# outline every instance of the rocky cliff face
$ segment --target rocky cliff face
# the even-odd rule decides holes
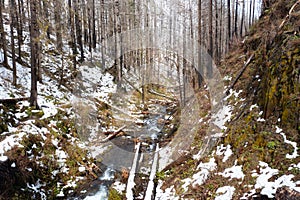
[[[258,97],[257,102],[264,112],[265,118],[275,117],[280,120],[280,125],[283,127],[297,130],[299,127],[299,107],[300,103],[299,96],[300,85],[299,87],[300,53],[300,35],[299,31],[300,23],[300,5],[299,1],[295,5],[295,1],[276,1],[273,5],[262,18],[259,24],[254,28],[254,32],[258,28],[260,36],[260,43],[255,51],[256,55],[255,63],[252,65],[258,72],[262,78],[261,82],[258,86]],[[256,34],[253,32],[249,35],[252,37]]]

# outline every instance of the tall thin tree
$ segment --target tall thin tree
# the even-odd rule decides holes
[[[96,9],[95,6],[95,0],[92,0],[92,9],[91,7],[92,11],[92,46],[94,50],[96,47],[97,41],[96,26],[96,20],[95,16],[96,18],[95,9]]]
[[[62,22],[61,15],[62,9],[61,11],[62,6],[61,4],[61,0],[55,0],[54,3],[54,16],[55,22],[56,38],[56,46],[58,51],[61,52],[62,52],[63,43],[62,40]]]
[[[236,0],[235,4],[235,8],[234,23],[234,36],[237,37],[238,37],[238,3],[239,5],[238,0]]]
[[[209,36],[208,41],[209,39],[208,50],[208,54],[209,54],[211,58],[209,60],[207,68],[207,74],[208,78],[211,78],[212,72],[212,60],[214,56],[213,51],[213,19],[213,0],[209,0],[209,13],[208,20],[209,32]]]
[[[1,42],[1,46],[3,50],[3,61],[2,63],[5,67],[9,67],[8,64],[7,52],[6,35],[4,28],[3,17],[2,11],[4,4],[2,0],[0,3],[0,28]]]
[[[203,67],[201,61],[202,63],[202,0],[198,0],[198,50],[199,48],[198,55],[198,78],[199,88],[202,83],[203,79],[202,81],[203,71]]]
[[[30,0],[30,37],[31,57],[31,89],[30,102],[30,106],[37,108],[38,108],[37,95],[37,72],[39,61],[39,46],[38,42],[39,34],[39,30],[37,18],[37,14],[38,10],[37,11],[38,5],[38,1],[34,0]]]
[[[227,36],[228,40],[227,44],[230,49],[230,44],[231,40],[232,36],[231,38],[231,30],[232,32],[231,27],[231,9],[230,0],[227,0]]]
[[[242,14],[241,18],[240,33],[241,38],[243,35],[244,26],[245,14],[245,0],[242,0],[242,5],[243,3],[242,8]]]
[[[80,53],[80,57],[79,62],[83,62],[84,60],[84,51],[82,39],[82,18],[80,12],[80,10],[78,4],[80,4],[80,0],[74,0],[73,7],[74,5],[75,21],[76,36],[77,44],[79,45]],[[71,18],[70,21],[72,20]]]
[[[76,41],[75,34],[74,13],[72,5],[72,0],[68,0],[69,13],[70,35],[70,47],[72,50],[72,56],[71,54],[72,59],[73,67],[72,71],[75,72],[76,70],[77,63],[76,58],[77,52],[76,45]]]
[[[252,19],[252,0],[249,0],[249,13],[248,26],[250,27],[252,23],[251,21]]]
[[[16,64],[15,47],[14,27],[15,25],[16,27],[16,7],[15,0],[10,0],[10,25],[11,43],[12,60],[13,70],[13,79],[12,83],[15,87],[17,84],[17,75]]]
[[[23,0],[18,0],[18,9],[16,17],[17,19],[17,27],[18,43],[18,55],[17,60],[21,61],[22,53],[23,36],[23,21],[25,20],[24,9],[24,4]]]
[[[255,17],[255,8],[256,4],[255,0],[253,0],[252,7],[252,25],[254,23]]]
[[[215,0],[214,4],[215,16],[215,30],[214,45],[215,43],[214,47],[215,57],[216,63],[219,63],[220,58],[219,54],[218,41],[218,31],[220,31],[219,24],[219,15],[218,6],[218,2],[219,1]]]

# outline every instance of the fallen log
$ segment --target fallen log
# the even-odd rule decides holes
[[[132,115],[161,115],[165,113],[154,112],[146,111],[145,111],[142,111],[138,112],[131,112]]]
[[[7,104],[15,104],[20,101],[28,101],[29,99],[29,97],[21,97],[23,98],[19,98],[5,99],[0,99],[0,103]]]
[[[123,126],[120,128],[114,131],[111,131],[103,132],[103,134],[108,135],[109,135],[121,132],[126,126],[125,124],[124,126]]]
[[[159,143],[156,144],[156,149],[153,161],[151,170],[149,178],[149,180],[145,196],[144,200],[145,198],[145,200],[149,200],[153,199],[154,185],[155,187],[154,180],[155,179],[158,165],[158,159],[159,147]]]
[[[153,90],[148,90],[149,93],[155,95],[165,98],[170,99],[168,100],[176,101],[176,99],[172,97],[159,93]]]
[[[135,146],[135,153],[131,169],[129,175],[126,187],[126,198],[129,199],[133,199],[133,191],[134,187],[136,184],[134,180],[135,178],[136,172],[136,168],[138,165],[138,161],[139,153],[141,144],[139,141]]]
[[[122,113],[126,115],[132,119],[136,120],[139,119],[135,117],[130,115],[131,114],[117,107],[112,105],[113,104],[107,104],[110,108]]]
[[[103,134],[107,135],[109,135],[100,142],[102,143],[106,142],[116,137],[126,126],[125,124],[124,126],[123,126],[116,130],[112,132],[106,132]]]
[[[127,79],[123,78],[123,80],[124,80],[133,88],[140,94],[142,94],[142,91],[141,91],[133,84],[129,81]]]

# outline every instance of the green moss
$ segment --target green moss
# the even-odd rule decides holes
[[[112,188],[109,190],[109,193],[108,200],[122,200],[124,197],[124,195],[118,193],[118,191]]]
[[[183,179],[187,178],[192,177],[192,176],[194,173],[194,169],[192,168],[188,168],[188,169],[183,171],[181,175],[182,180]]]
[[[272,141],[268,142],[266,146],[270,149],[273,150],[276,148],[276,143],[277,142]]]
[[[156,174],[156,178],[160,180],[164,180],[166,176],[165,172],[163,171],[158,171]]]
[[[43,110],[37,110],[33,107],[28,107],[25,111],[25,113],[29,116],[27,117],[31,118],[33,117],[38,119],[42,117],[44,114]]]

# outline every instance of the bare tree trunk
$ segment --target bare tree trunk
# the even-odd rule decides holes
[[[87,16],[88,22],[88,43],[89,51],[92,52],[92,23],[91,8],[91,2],[90,2],[91,0],[88,1],[87,10],[88,15],[87,13],[88,18]]]
[[[68,0],[69,12],[70,31],[70,46],[72,50],[72,55],[73,69],[72,68],[73,73],[76,72],[76,67],[77,63],[76,58],[77,53],[76,44],[75,31],[74,16],[74,12],[72,8],[72,0]]]
[[[82,24],[81,26],[82,22],[80,12],[78,8],[78,3],[80,3],[80,0],[74,0],[74,6],[75,20],[76,36],[78,46],[79,44],[80,53],[80,57],[79,62],[83,62],[84,60],[84,52],[82,38]]]
[[[31,14],[30,21],[30,25],[31,23],[30,30],[30,37],[31,57],[31,89],[30,102],[30,106],[35,107],[33,108],[38,108],[37,97],[37,72],[39,61],[38,62],[39,54],[39,45],[38,43],[39,31],[37,19],[37,9],[38,5],[36,4],[39,3],[35,0],[30,0],[30,16]]]
[[[38,60],[37,75],[37,82],[38,80],[41,84],[42,82],[42,68],[41,64],[42,56],[41,52],[42,46],[42,44],[39,37],[38,42],[38,52],[39,52],[37,56]],[[39,3],[37,5],[37,17],[40,19],[42,18],[42,14],[41,11],[42,13],[41,4],[41,0],[39,0]],[[41,22],[39,19],[38,22],[39,23],[41,23]],[[40,25],[38,23],[38,25],[38,29]],[[40,33],[39,36],[40,38]]]
[[[82,0],[82,8],[83,14],[82,12],[83,16],[83,22],[84,38],[84,44],[88,44],[88,35],[87,20],[87,6],[85,2],[85,0]]]
[[[207,70],[207,74],[208,78],[211,78],[212,74],[212,60],[214,56],[213,51],[213,30],[212,32],[213,26],[212,20],[213,14],[213,7],[212,9],[213,5],[213,0],[210,0],[209,3],[209,17],[208,21],[209,19],[208,25],[209,23],[209,37],[208,54],[210,55],[211,59],[209,59],[209,62],[207,68],[208,68]]]
[[[61,1],[59,0],[55,0],[54,3],[55,8],[54,9],[55,26],[56,32],[56,46],[58,51],[61,52],[62,52],[63,43],[62,40],[62,26],[61,11],[62,13],[61,6],[62,8]]]
[[[121,32],[121,28],[119,15],[120,13],[119,6],[119,2],[120,1],[116,0],[114,2],[114,22],[115,30],[114,35],[116,44],[115,48],[116,54],[114,55],[118,55],[118,51],[120,51],[122,54],[121,46],[118,45],[119,44],[121,45],[121,42],[117,41],[120,39],[118,33]],[[120,62],[119,63],[116,59],[117,71],[118,83],[120,83],[122,79],[122,58],[115,58],[120,60]],[[119,55],[122,56],[122,55],[123,54]]]
[[[217,64],[219,64],[220,57],[219,55],[218,40],[218,31],[220,31],[219,28],[220,30],[218,22],[219,18],[218,3],[218,1],[216,0],[215,0],[214,4],[215,2],[214,8],[215,6],[215,39],[214,41],[215,45],[214,49],[215,47],[215,59]]]
[[[96,30],[96,26],[95,11],[95,0],[92,0],[92,48],[95,49],[96,47],[97,39]]]
[[[242,11],[241,25],[240,30],[240,35],[242,38],[243,34],[244,25],[245,11],[245,0],[243,0],[242,3],[243,4]]]
[[[184,18],[183,34],[183,47],[182,51],[183,49],[182,56],[183,54],[182,63],[183,67],[182,71],[184,72],[182,72],[183,78],[182,77],[183,85],[183,100],[182,105],[184,106],[186,102],[186,87],[187,77],[186,79],[187,73],[187,69],[186,64],[187,66],[186,57],[186,34],[187,36],[186,29],[186,25],[185,27],[186,22]]]
[[[202,57],[202,0],[198,0],[198,51],[199,49],[198,56],[198,81],[199,87],[200,87],[203,81],[203,74]]]
[[[183,101],[183,93],[181,85],[181,78],[180,67],[180,63],[179,56],[178,54],[176,55],[177,59],[175,62],[175,66],[177,70],[177,76],[179,88],[180,100],[181,104]]]
[[[189,1],[189,9],[190,25],[190,37],[193,42],[194,40],[194,28],[193,13],[192,8],[191,1]],[[195,59],[198,59],[193,56],[192,59],[191,64],[193,67],[194,70],[195,68],[194,69],[195,64]],[[195,83],[197,82],[195,81],[199,81],[198,80],[193,79],[193,87],[195,88],[199,85]],[[198,45],[193,43],[191,44],[192,46],[192,55],[194,55],[194,45]]]
[[[248,25],[249,27],[253,24],[251,23],[252,17],[252,0],[249,0],[249,16]]]
[[[238,27],[237,22],[238,24],[237,20],[238,22],[238,0],[236,0],[235,5],[235,13],[234,28],[234,36],[237,37],[238,37]]]
[[[227,31],[228,37],[227,35],[228,39],[228,45],[230,49],[230,44],[232,36],[231,38],[231,30],[232,32],[231,28],[232,30],[231,25],[231,9],[230,0],[227,0],[227,21],[228,19],[227,24],[228,31],[227,29],[228,33]]]
[[[253,0],[252,7],[253,5],[252,12],[252,25],[254,23],[255,17],[255,0]]]
[[[10,20],[11,18],[10,24],[11,42],[12,59],[13,71],[13,79],[12,83],[15,87],[17,84],[17,75],[16,64],[15,47],[14,31],[14,27],[16,24],[16,7],[15,0],[10,0]]]
[[[47,28],[46,32],[47,34],[47,38],[50,39],[51,29],[51,25],[49,21],[50,20],[49,17],[50,17],[49,10],[49,4],[48,0],[43,0],[42,3],[43,1],[43,5],[44,15],[45,19]]]
[[[219,20],[220,18],[219,22],[220,21],[219,25],[220,23],[219,30],[219,52],[218,50],[220,58],[221,59],[223,55],[223,52],[224,46],[222,42],[223,40],[223,33],[224,29],[223,24],[223,3],[221,0],[220,12],[220,16]]]
[[[1,45],[1,46],[3,50],[4,59],[2,63],[5,67],[10,67],[8,66],[7,51],[6,36],[3,24],[3,22],[2,9],[4,5],[2,1],[1,0],[0,9],[0,32],[2,40]]]
[[[105,52],[105,43],[104,45],[105,37],[105,20],[104,5],[104,0],[101,0],[101,13],[100,11],[101,15],[101,59],[102,65],[105,69],[105,56],[104,58]]]
[[[18,56],[17,60],[21,60],[22,52],[23,36],[23,22],[24,18],[22,17],[25,17],[24,14],[23,0],[18,0],[18,4],[17,21],[17,27],[18,43]]]

